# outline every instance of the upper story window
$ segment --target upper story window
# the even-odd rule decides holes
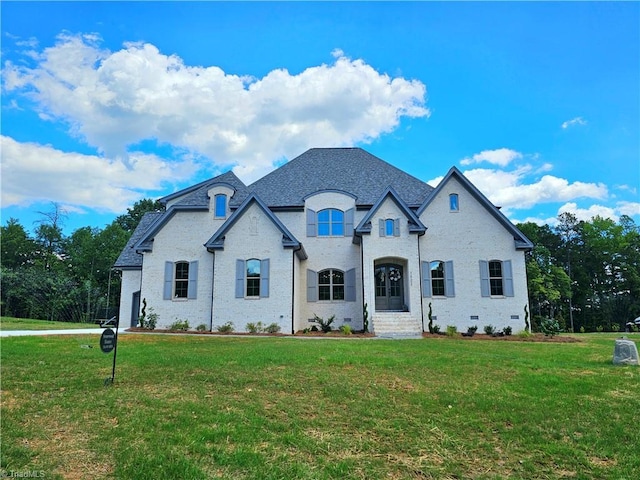
[[[345,229],[344,222],[344,212],[337,209],[326,209],[318,212],[317,215],[317,228],[318,236],[344,236]]]
[[[214,214],[216,218],[226,218],[227,212],[227,196],[223,194],[217,194],[214,198]]]
[[[449,195],[449,202],[450,210],[451,212],[455,212],[459,211],[459,198],[458,194],[454,193],[453,193]]]
[[[336,269],[329,269],[318,272],[318,298],[320,301],[327,300],[345,300],[345,281],[344,272]]]
[[[389,218],[385,219],[379,219],[379,233],[380,237],[387,237],[400,236],[400,219],[398,218],[395,219]]]

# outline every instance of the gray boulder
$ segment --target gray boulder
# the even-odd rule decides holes
[[[636,345],[633,341],[625,339],[616,339],[615,344],[613,360],[613,364],[630,365],[639,365],[639,360],[638,351]]]

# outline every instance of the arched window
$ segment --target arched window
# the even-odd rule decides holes
[[[216,218],[226,218],[227,195],[222,194],[217,194],[214,198],[214,207],[215,211],[214,214]]]
[[[251,259],[246,261],[246,297],[260,297],[260,287],[261,265],[261,261],[257,259]]]
[[[449,195],[450,212],[455,212],[459,211],[459,199],[458,195],[459,194],[453,193]]]
[[[318,300],[322,301],[333,300],[345,300],[345,279],[343,271],[336,269],[329,269],[318,272]]]
[[[174,298],[188,298],[189,271],[189,262],[175,262],[174,287]]]
[[[430,272],[431,278],[432,296],[445,296],[445,273],[444,262],[440,261],[434,261],[430,263]]]
[[[326,209],[318,212],[317,215],[317,232],[318,236],[344,236],[344,212],[337,209]]]
[[[489,261],[489,273],[490,291],[492,296],[501,296],[504,294],[503,281],[502,262],[495,260],[493,261]]]

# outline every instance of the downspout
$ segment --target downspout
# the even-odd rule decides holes
[[[362,302],[363,330],[365,326],[364,323],[365,298],[364,274],[364,240],[362,236],[360,236],[360,242],[361,276],[361,286]],[[367,324],[367,330],[364,332],[367,333],[369,329]],[[367,320],[370,324],[369,318]],[[367,307],[367,311],[369,310]]]
[[[301,243],[300,246],[292,250],[292,275],[291,296],[292,294],[291,301],[291,335],[295,334],[295,302],[296,304],[295,295],[295,263],[296,253],[302,249]]]
[[[418,275],[420,287],[420,294],[421,316],[422,332],[425,333],[424,324],[424,302],[422,274],[422,262],[421,258],[420,237],[425,235],[426,231],[423,233],[419,233],[417,237],[418,247]]]
[[[210,318],[210,331],[213,331],[213,319],[214,297],[214,293],[215,271],[215,252],[211,252],[212,254],[212,278],[211,297]]]

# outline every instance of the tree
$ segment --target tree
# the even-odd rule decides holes
[[[122,229],[131,234],[135,229],[146,212],[160,212],[165,211],[165,206],[158,200],[146,199],[137,201],[132,208],[127,208],[127,214],[121,215],[116,218],[115,221]]]
[[[566,272],[571,283],[572,276],[571,265],[571,253],[573,249],[575,240],[577,236],[577,228],[578,222],[576,216],[568,212],[564,212],[558,216],[559,223],[556,228],[557,233],[559,234],[566,253]],[[570,326],[571,332],[575,331],[574,327],[573,304],[573,295],[569,295],[569,310]]]
[[[6,268],[13,269],[33,262],[34,253],[36,249],[34,241],[30,237],[22,225],[14,218],[10,218],[5,226],[0,227],[0,241],[1,247],[0,264]]]

